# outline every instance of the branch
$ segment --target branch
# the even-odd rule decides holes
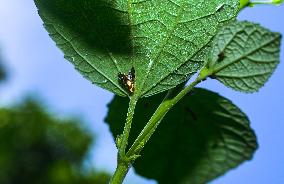
[[[131,147],[127,153],[127,156],[130,157],[137,155],[138,155],[150,138],[162,120],[169,110],[187,94],[198,84],[203,80],[209,76],[207,75],[199,75],[190,85],[186,87],[182,90],[176,96],[172,98],[172,91],[169,92],[163,101],[159,106],[149,121],[144,128]]]
[[[278,6],[282,4],[284,1],[284,0],[278,0],[262,1],[256,1],[244,0],[240,0],[240,7],[239,9],[240,11],[247,7],[252,7],[256,5],[262,4],[269,5],[274,5]]]

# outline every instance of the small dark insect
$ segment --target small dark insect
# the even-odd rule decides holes
[[[217,61],[218,63],[223,61],[225,58],[225,54],[223,50],[222,52],[218,54],[218,60]]]
[[[135,71],[134,67],[132,67],[128,74],[120,73],[119,71],[118,76],[118,77],[120,84],[124,87],[132,94],[135,90],[134,84],[135,80]]]

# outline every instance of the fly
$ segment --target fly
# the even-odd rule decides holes
[[[119,72],[118,74],[118,78],[121,85],[127,89],[130,94],[134,93],[135,89],[134,82],[135,84],[135,70],[133,66],[130,71],[129,70],[128,74],[122,73]]]

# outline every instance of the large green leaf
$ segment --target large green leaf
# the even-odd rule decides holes
[[[142,156],[135,161],[134,166],[137,173],[148,178],[155,179],[162,184],[178,184],[182,183],[199,184],[204,184],[236,167],[245,161],[251,159],[257,147],[256,137],[245,114],[230,101],[222,97],[215,93],[202,89],[195,89],[194,94],[187,96],[172,109],[166,116],[161,123],[153,136],[147,144],[142,152]],[[138,103],[133,126],[131,133],[130,141],[132,142],[142,129],[162,99],[163,95],[156,95],[149,98],[143,99]],[[115,138],[122,131],[128,104],[127,99],[119,97],[115,97],[109,106],[109,112],[106,119]]]
[[[133,65],[136,71],[135,92],[139,96],[149,96],[154,94],[174,87],[178,84],[186,80],[199,69],[204,61],[191,60],[205,45],[209,43],[222,25],[235,18],[238,10],[239,0],[213,0],[209,1],[197,0],[146,0],[144,1],[132,0],[35,0],[40,15],[51,37],[63,51],[67,59],[75,65],[76,69],[80,71],[87,79],[103,88],[122,96],[128,95],[128,91],[121,86],[118,80],[118,72],[127,73]]]
[[[279,63],[280,47],[281,35],[277,33],[274,33],[256,24],[247,22],[235,22],[223,28],[216,37],[213,43],[213,49],[210,57],[209,70],[212,70],[213,75],[220,81],[227,86],[239,91],[248,92],[254,92],[259,90],[269,78]]]

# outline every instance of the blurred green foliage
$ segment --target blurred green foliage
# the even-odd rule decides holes
[[[94,140],[90,133],[80,126],[79,122],[75,120],[59,120],[53,117],[49,114],[37,103],[33,100],[29,100],[16,107],[10,109],[0,108],[0,184],[104,184],[108,183],[109,175],[105,173],[99,173],[82,166],[87,154],[89,149]]]

